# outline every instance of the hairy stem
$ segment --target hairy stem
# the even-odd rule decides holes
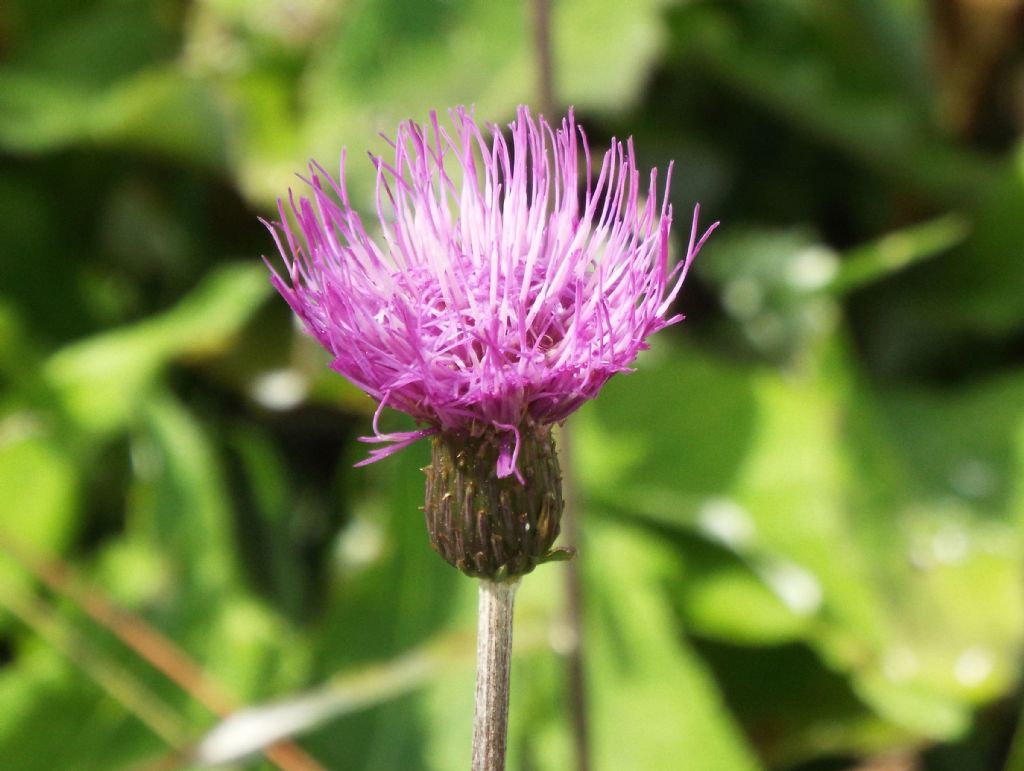
[[[518,579],[510,582],[498,582],[482,579],[480,583],[478,612],[477,671],[473,741],[472,771],[504,771],[506,754],[514,597],[519,584]]]

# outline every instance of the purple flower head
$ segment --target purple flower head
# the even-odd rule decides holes
[[[520,106],[507,139],[496,125],[483,131],[462,107],[450,111],[450,124],[442,125],[434,112],[427,127],[408,121],[398,127],[391,159],[370,156],[377,172],[376,213],[379,227],[369,232],[352,206],[345,185],[345,153],[337,180],[316,163],[311,164],[308,197],[289,199],[293,225],[279,201],[280,222],[268,223],[287,270],[273,273],[272,282],[310,332],[333,356],[332,367],[379,402],[370,443],[383,443],[364,463],[375,461],[435,432],[494,433],[503,437],[497,472],[501,478],[516,472],[521,429],[560,422],[598,393],[612,374],[628,370],[649,335],[682,319],[681,314],[665,318],[694,258],[715,225],[698,238],[696,208],[685,258],[673,267],[668,260],[671,207],[668,202],[668,173],[659,204],[656,168],[643,186],[631,141],[612,141],[594,181],[589,144],[570,111],[558,130]],[[376,427],[384,405],[407,413],[426,426],[419,431],[383,434]],[[586,189],[578,190],[582,158]]]

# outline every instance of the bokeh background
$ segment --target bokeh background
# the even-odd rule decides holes
[[[565,564],[544,566],[525,581],[518,604],[510,769],[580,769],[581,732],[592,769],[751,771],[1024,769],[1024,738],[1017,737],[1024,633],[1024,3],[1014,0],[551,0],[550,33],[556,110],[573,104],[596,149],[632,133],[644,168],[677,161],[672,197],[680,224],[695,201],[721,223],[678,303],[689,316],[569,422],[569,480],[576,519],[582,627],[573,626]],[[288,714],[306,734],[236,767],[298,769],[454,769],[468,766],[475,587],[430,552],[421,517],[423,445],[357,471],[373,403],[326,369],[326,356],[295,328],[258,258],[273,246],[256,217],[269,214],[311,156],[331,168],[348,145],[353,195],[372,213],[372,167],[361,159],[402,119],[465,102],[483,119],[507,123],[517,103],[542,99],[533,6],[477,0],[4,0],[0,23],[0,767],[14,771],[191,767],[187,753],[226,710],[299,695]],[[270,735],[241,727],[229,745]],[[570,675],[582,649],[583,687]]]

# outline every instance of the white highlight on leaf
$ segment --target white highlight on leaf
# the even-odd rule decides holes
[[[309,388],[308,378],[297,370],[285,368],[266,372],[257,377],[251,387],[252,398],[266,408],[274,410],[286,410],[294,408],[306,398]]]
[[[298,696],[262,706],[243,709],[229,716],[211,730],[198,744],[193,754],[193,761],[202,766],[222,766],[236,763],[268,746],[288,737],[308,731],[328,720],[389,699],[418,687],[447,662],[450,656],[441,657],[441,652],[420,651],[412,653],[385,664],[370,667]]]
[[[978,499],[986,497],[995,493],[999,485],[999,476],[992,465],[978,459],[967,459],[958,465],[950,472],[949,481],[955,492],[965,498]]]
[[[817,290],[827,285],[837,274],[839,267],[839,261],[835,252],[821,245],[814,245],[801,250],[794,255],[788,266],[786,277],[789,284],[794,288],[806,291]]]
[[[559,655],[566,656],[576,651],[580,645],[579,636],[569,623],[557,622],[551,624],[548,630],[548,636],[547,641],[552,650]]]
[[[762,565],[759,569],[762,578],[790,610],[800,615],[810,615],[820,608],[824,598],[823,588],[815,575],[805,568],[790,561],[779,560]]]
[[[940,563],[948,565],[953,565],[961,563],[967,558],[969,549],[969,542],[967,533],[961,525],[951,522],[947,522],[941,526],[932,538],[931,543],[932,552],[936,560]]]
[[[697,522],[700,529],[710,538],[734,550],[741,550],[751,545],[756,533],[754,521],[749,512],[733,500],[725,498],[711,498],[704,501],[698,513]]]
[[[163,472],[164,464],[164,458],[160,449],[149,436],[134,437],[129,446],[129,457],[133,473],[142,481],[151,481],[155,479]]]
[[[995,663],[993,654],[988,649],[976,646],[964,650],[958,657],[954,666],[954,674],[958,682],[967,687],[980,685],[991,675]]]
[[[379,525],[364,518],[355,517],[342,533],[338,541],[337,554],[343,564],[349,567],[362,567],[376,562],[383,553],[385,540],[384,535]]]
[[[208,765],[222,765],[235,762],[267,746],[326,720],[333,714],[335,701],[329,693],[318,693],[264,707],[244,709],[231,715],[207,734],[196,750],[196,761]]]
[[[891,681],[897,683],[903,683],[911,680],[919,673],[919,661],[913,650],[905,645],[892,648],[885,652],[882,662],[882,669],[885,676]]]
[[[42,420],[38,415],[28,412],[20,412],[9,415],[0,421],[0,447],[5,447],[42,435],[44,431],[44,425]]]
[[[745,330],[749,339],[756,345],[766,349],[771,349],[781,345],[786,341],[788,333],[785,319],[776,311],[762,313],[758,318],[756,324],[748,325]]]
[[[762,285],[752,278],[748,277],[741,277],[728,282],[724,288],[722,301],[727,311],[735,317],[742,319],[750,319],[754,317],[762,310],[764,301],[764,291]]]

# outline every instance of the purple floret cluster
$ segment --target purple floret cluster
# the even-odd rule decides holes
[[[345,185],[345,154],[337,178],[312,163],[306,196],[279,205],[280,221],[269,225],[284,261],[284,271],[274,270],[271,281],[311,333],[333,357],[331,367],[379,402],[370,442],[381,444],[365,462],[372,462],[434,432],[493,433],[502,437],[498,476],[516,473],[521,430],[561,422],[599,391],[612,374],[628,370],[649,335],[683,318],[666,315],[699,249],[715,226],[698,236],[696,208],[685,257],[672,267],[668,253],[672,210],[668,201],[669,169],[659,199],[656,168],[642,181],[631,141],[612,141],[594,177],[588,140],[570,112],[557,129],[520,106],[506,138],[497,126],[480,129],[469,110],[454,108],[445,124],[433,113],[428,124],[402,123],[392,143],[393,158],[371,157],[377,172],[375,223],[368,229],[353,207]],[[377,420],[384,406],[408,413],[424,426],[420,431],[380,434]]]

